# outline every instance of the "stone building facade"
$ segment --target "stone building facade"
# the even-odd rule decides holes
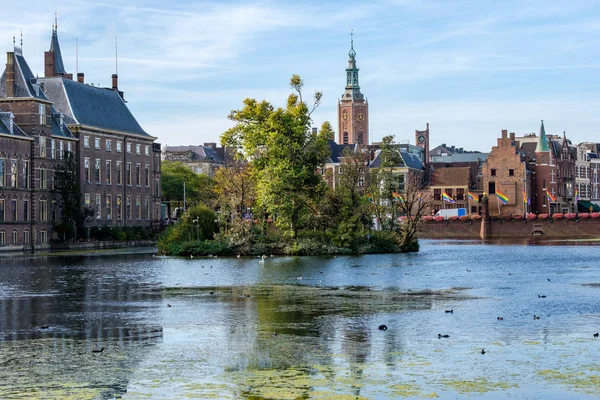
[[[225,165],[226,155],[226,148],[218,147],[216,143],[205,143],[201,146],[164,146],[162,154],[163,160],[168,161],[181,162],[197,174],[203,174],[213,178],[217,170]]]

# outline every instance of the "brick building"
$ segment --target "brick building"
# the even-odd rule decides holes
[[[449,167],[447,168],[436,168],[431,172],[429,188],[429,200],[430,212],[434,214],[441,209],[462,208],[466,208],[469,213],[479,214],[478,204],[469,202],[468,193],[473,184],[469,167]],[[444,192],[451,197],[454,203],[450,203],[441,197]]]
[[[531,193],[531,174],[526,162],[525,156],[519,151],[519,144],[515,139],[515,133],[508,134],[507,130],[502,130],[501,136],[497,141],[497,146],[493,147],[486,161],[482,163],[481,175],[483,190],[489,197],[489,212],[491,216],[521,215],[530,211],[523,200],[523,193],[530,197]],[[508,200],[507,204],[502,204],[498,197],[498,191],[507,196]]]
[[[174,161],[181,162],[197,174],[203,174],[213,178],[217,169],[225,165],[226,156],[226,148],[222,147],[217,147],[217,143],[205,143],[201,146],[164,146],[162,153],[163,160],[168,161]]]
[[[153,220],[161,218],[160,168],[161,156],[159,144],[141,128],[127,107],[118,88],[118,76],[112,75],[112,88],[102,88],[84,84],[84,74],[78,74],[76,82],[65,70],[59,46],[56,25],[52,31],[50,50],[45,53],[45,78],[34,77],[19,47],[8,53],[6,67],[0,79],[0,192],[0,240],[0,246],[9,244],[19,248],[30,246],[34,248],[47,247],[53,235],[53,225],[61,219],[59,199],[54,191],[54,172],[57,165],[62,163],[66,152],[70,152],[77,162],[82,196],[82,211],[87,207],[94,215],[85,222],[86,227],[101,226],[133,226],[150,227]]]

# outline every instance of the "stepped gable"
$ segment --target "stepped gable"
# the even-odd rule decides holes
[[[152,138],[148,133],[144,131],[128,108],[118,91],[108,88],[101,88],[81,83],[60,77],[54,77],[40,79],[47,97],[53,102],[57,110],[63,113],[68,124],[79,124],[95,128],[139,135]]]

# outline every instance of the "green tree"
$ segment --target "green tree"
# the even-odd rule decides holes
[[[62,218],[60,222],[55,221],[55,228],[59,235],[62,235],[64,241],[68,241],[74,239],[77,235],[78,229],[82,228],[83,220],[83,216],[81,208],[81,193],[79,181],[77,174],[77,165],[72,152],[65,151],[64,156],[64,163],[56,165],[54,178],[55,180],[54,190],[56,201],[55,206],[60,209]]]
[[[231,220],[241,219],[246,210],[254,206],[256,195],[254,182],[249,164],[242,161],[232,160],[227,163],[225,167],[218,169],[215,175],[215,191],[218,196],[218,201],[221,206],[222,211],[227,210]]]
[[[332,126],[329,121],[325,121],[321,126],[320,130],[323,135],[328,137],[329,140],[335,140],[335,133]]]
[[[193,171],[181,162],[164,161],[162,164],[162,169],[161,184],[164,202],[183,202],[184,186],[185,181],[186,200],[191,204],[200,203],[210,204],[214,199],[214,180],[206,175],[193,173]]]
[[[400,228],[398,241],[400,249],[404,252],[414,251],[418,251],[418,238],[422,228],[422,219],[426,211],[429,207],[429,195],[424,193],[424,184],[422,175],[414,173],[407,178],[405,184],[404,191],[402,192],[403,200],[393,203],[399,213],[404,215]]]
[[[383,136],[379,158],[380,156],[380,166],[376,172],[376,177],[373,181],[370,192],[377,198],[373,205],[375,209],[375,213],[382,222],[384,218],[388,223],[388,229],[392,232],[395,228],[395,222],[397,214],[397,209],[393,204],[399,201],[393,194],[404,191],[404,174],[398,173],[397,168],[404,166],[404,162],[402,158],[399,150],[394,140],[394,136]]]
[[[312,133],[311,128],[311,113],[320,105],[322,95],[319,91],[314,94],[314,102],[310,108],[302,99],[303,80],[297,75],[293,75],[289,85],[296,91],[288,96],[286,108],[274,108],[269,102],[246,98],[242,109],[232,111],[228,119],[235,121],[235,126],[224,133],[221,140],[224,145],[242,147],[245,156],[251,161],[252,172],[256,185],[257,200],[267,213],[276,216],[276,222],[279,227],[288,231],[296,238],[301,217],[305,214],[310,203],[315,203],[325,190],[323,179],[316,173],[318,167],[322,166],[329,152],[327,135],[322,132]]]

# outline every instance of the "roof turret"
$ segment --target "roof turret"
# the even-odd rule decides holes
[[[538,153],[545,152],[549,152],[550,150],[548,144],[548,139],[547,139],[544,125],[543,120],[541,122],[540,133],[535,152]]]

